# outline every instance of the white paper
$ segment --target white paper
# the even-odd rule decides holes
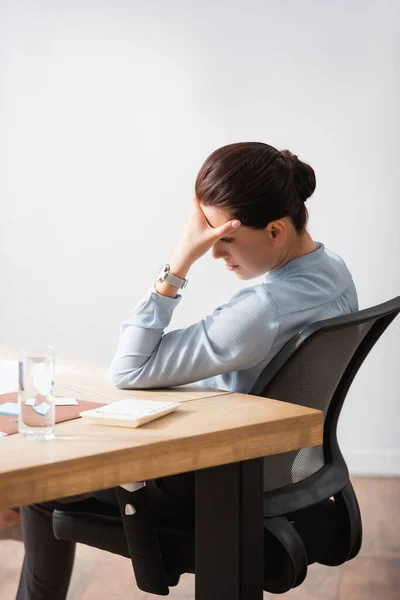
[[[69,406],[78,405],[78,401],[74,398],[61,397],[57,397],[54,401],[54,405],[57,406]],[[30,398],[24,403],[28,406],[35,406],[36,402],[36,398]]]
[[[78,406],[78,400],[75,398],[54,398],[54,406]],[[29,399],[25,402],[25,406],[36,406],[36,398],[27,398]]]
[[[45,416],[49,412],[52,407],[48,402],[43,402],[38,405],[33,406],[33,410],[42,416]]]
[[[18,361],[14,360],[0,360],[0,395],[17,391],[19,386],[18,379]],[[56,363],[55,370],[55,374],[60,375],[75,368],[75,366],[57,365]],[[44,365],[36,365],[42,368],[38,370],[39,384],[41,376],[43,380],[43,389],[47,389],[47,382],[43,379],[47,376],[43,371]]]
[[[0,405],[0,413],[1,415],[12,416],[18,416],[19,412],[19,406],[17,402],[6,402],[1,404]]]
[[[0,361],[0,394],[4,394],[13,392],[18,389],[18,361]]]
[[[58,397],[60,398],[55,398],[55,406],[67,406],[78,405],[78,401],[74,398],[64,398]]]

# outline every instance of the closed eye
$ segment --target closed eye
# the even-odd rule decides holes
[[[225,243],[229,243],[228,244],[233,242],[234,241],[233,238],[220,238],[220,242],[221,241]]]

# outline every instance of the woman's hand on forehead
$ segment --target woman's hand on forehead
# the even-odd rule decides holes
[[[239,228],[241,224],[237,219],[230,220],[217,227],[212,227],[206,217],[196,196],[192,200],[191,210],[188,217],[184,225],[179,239],[174,251],[171,266],[176,263],[189,269],[191,265],[207,252],[220,239],[231,234]]]

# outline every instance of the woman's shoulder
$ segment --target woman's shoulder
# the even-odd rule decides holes
[[[244,287],[234,294],[229,301],[224,307],[228,307],[244,315],[249,319],[265,318],[267,315],[271,318],[277,318],[278,314],[273,297],[270,292],[269,286],[263,282],[252,286]]]

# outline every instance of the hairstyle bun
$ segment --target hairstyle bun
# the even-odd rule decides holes
[[[297,156],[286,149],[281,151],[281,154],[285,160],[289,162],[292,166],[294,171],[294,182],[300,201],[305,202],[314,193],[316,186],[316,180],[315,173],[311,166],[306,163],[301,161]]]

